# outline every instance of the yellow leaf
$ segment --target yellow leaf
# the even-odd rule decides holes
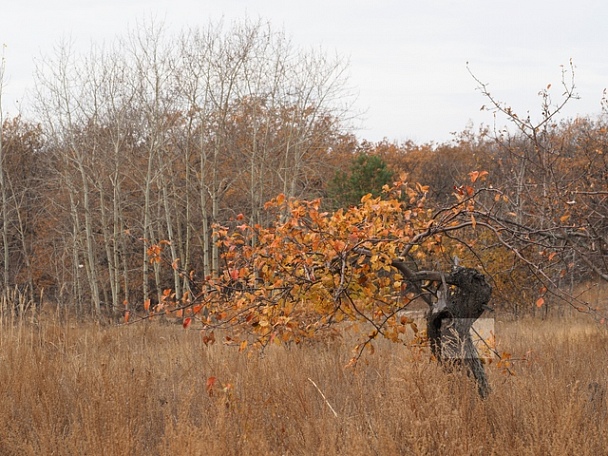
[[[419,192],[422,193],[428,193],[430,186],[426,185],[428,186],[421,185],[420,183],[416,183],[416,187]]]
[[[367,348],[371,355],[373,355],[375,352],[375,348],[373,344],[371,343],[370,342],[367,346]]]

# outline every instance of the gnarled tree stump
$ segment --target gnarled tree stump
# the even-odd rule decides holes
[[[443,364],[447,366],[464,365],[476,381],[480,396],[484,398],[488,396],[490,389],[485,371],[473,342],[470,334],[472,325],[483,313],[491,296],[492,288],[487,282],[484,275],[474,269],[459,267],[455,267],[452,273],[444,277],[444,285],[438,294],[439,298],[427,315],[427,331],[433,355]]]

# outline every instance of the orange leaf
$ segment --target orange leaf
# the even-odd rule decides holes
[[[206,385],[206,389],[209,396],[212,396],[213,394],[213,388],[217,380],[217,378],[212,376],[207,379]]]
[[[124,316],[125,323],[128,323],[130,315],[130,311],[126,310],[128,311],[125,311]]]
[[[542,307],[545,302],[545,301],[543,297],[541,297],[537,299],[535,304],[538,308]]]
[[[332,246],[336,252],[342,252],[346,245],[345,242],[339,239],[335,239],[337,240],[332,241]]]
[[[212,345],[216,341],[214,333],[214,331],[211,331],[209,335],[204,335],[202,338],[203,343],[206,345]]]
[[[182,325],[184,329],[187,329],[190,325],[192,321],[193,320],[189,317],[186,317],[183,321]]]
[[[146,299],[143,304],[143,307],[146,312],[149,311],[150,305],[150,299]]]
[[[192,307],[192,311],[195,316],[197,314],[202,310],[203,306],[204,305],[200,304]]]
[[[478,180],[484,178],[489,174],[488,171],[473,171],[469,173],[469,174],[471,182],[474,183]]]
[[[357,357],[354,357],[349,360],[349,362],[343,367],[348,368],[350,368],[356,365],[357,363]]]

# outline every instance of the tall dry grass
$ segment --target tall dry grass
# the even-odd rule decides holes
[[[351,354],[351,342],[337,341],[323,345],[269,349],[264,356],[243,354],[221,344],[205,347],[197,330],[143,323],[122,328],[46,317],[37,319],[23,318],[3,322],[0,339],[0,455],[424,455],[603,455],[608,447],[605,396],[608,342],[606,331],[586,321],[528,321],[497,324],[499,348],[527,361],[514,361],[514,377],[504,373],[494,365],[488,366],[493,392],[485,402],[476,397],[476,388],[466,376],[446,373],[424,354],[387,343],[379,343],[375,353],[367,356],[355,369],[344,369]]]

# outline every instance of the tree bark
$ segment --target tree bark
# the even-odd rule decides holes
[[[452,273],[445,277],[444,285],[439,293],[439,299],[432,306],[427,315],[427,331],[433,355],[443,364],[447,367],[464,366],[477,382],[478,392],[483,399],[490,393],[490,388],[485,371],[471,337],[471,328],[473,324],[483,313],[486,308],[491,296],[492,288],[487,282],[484,275],[474,269],[459,267],[455,267]],[[447,284],[452,286],[449,290]]]

